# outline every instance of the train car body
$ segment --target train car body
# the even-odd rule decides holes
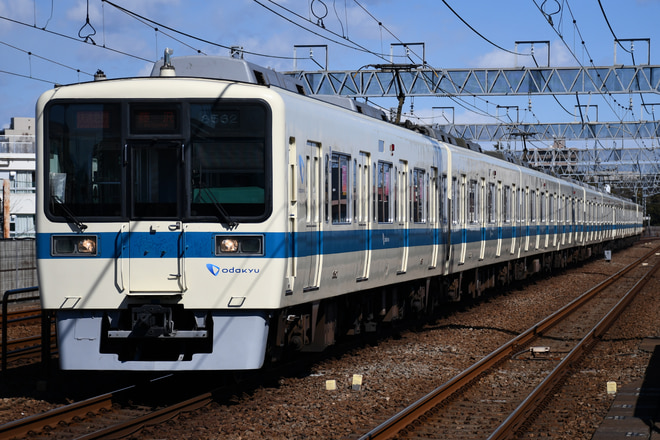
[[[559,267],[641,233],[641,212],[637,204],[445,141],[431,129],[409,130],[372,117],[378,113],[346,100],[343,107],[306,96],[294,81],[235,58],[181,57],[157,66],[153,77],[110,80],[60,87],[44,93],[37,103],[38,194],[37,237],[39,280],[43,309],[55,313],[62,370],[234,370],[259,368],[267,358],[279,358],[288,350],[323,349],[341,335],[369,331],[408,312],[427,312],[445,301],[480,295],[485,288],[503,285],[532,273]]]

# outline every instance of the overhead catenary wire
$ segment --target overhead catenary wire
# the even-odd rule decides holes
[[[89,76],[94,76],[93,73],[86,72],[80,69],[72,67],[54,60],[41,56],[33,52],[25,50],[11,44],[7,43],[3,41],[0,41],[0,44],[11,48],[18,51],[22,52],[27,55],[33,57],[46,61],[65,68],[74,71],[78,73],[82,73]]]
[[[92,46],[98,47],[116,53],[120,55],[127,56],[139,60],[151,63],[155,61],[133,54],[126,52],[104,45],[97,45],[90,42],[86,42],[75,37],[58,32],[53,31],[48,29],[36,27],[36,26],[14,19],[4,16],[0,16],[0,20],[4,20],[9,22],[51,34],[56,36],[74,41],[78,43],[85,44]]]
[[[298,27],[319,37],[347,48],[363,52],[384,60],[386,59],[384,54],[375,52],[368,49],[349,39],[348,37],[342,36],[324,27],[320,28],[324,31],[340,38],[344,39],[351,44],[350,44],[332,39],[318,32],[306,28],[262,3],[260,0],[254,0],[253,1],[267,10],[275,14],[279,17]],[[298,18],[317,26],[319,24],[315,24],[301,15],[286,7],[272,0],[266,0],[270,3],[282,9],[288,13]]]
[[[462,22],[471,30],[477,35],[484,40],[493,46],[505,52],[516,55],[523,55],[528,56],[531,54],[519,53],[515,52],[502,47],[492,41],[483,35],[479,32],[464,19],[450,6],[446,0],[441,0],[449,10]]]

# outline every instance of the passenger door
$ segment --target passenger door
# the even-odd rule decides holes
[[[305,191],[307,197],[305,214],[306,218],[305,223],[306,229],[302,237],[302,245],[306,252],[308,261],[308,270],[303,274],[304,278],[303,287],[304,290],[313,290],[319,287],[320,270],[322,261],[321,242],[322,225],[321,218],[322,201],[321,192],[321,144],[308,141],[305,159],[306,184]]]
[[[181,218],[181,207],[185,186],[183,180],[184,147],[182,142],[170,141],[155,141],[149,142],[129,143],[126,147],[125,156],[128,160],[130,177],[130,221],[128,227],[129,293],[142,293],[182,292],[186,290],[186,286],[184,274],[185,240]]]
[[[355,181],[356,187],[356,207],[358,252],[356,276],[357,281],[363,281],[368,279],[370,262],[371,248],[370,226],[371,218],[370,208],[371,204],[369,195],[371,186],[370,175],[370,154],[362,151],[356,161],[355,167],[356,177]]]
[[[401,246],[401,260],[399,266],[398,273],[401,274],[407,272],[407,266],[409,250],[409,198],[408,175],[408,164],[404,161],[400,161],[397,177],[397,189],[399,193],[397,196],[397,202],[399,206],[397,210],[398,215],[397,222],[398,227],[397,232],[399,235]]]

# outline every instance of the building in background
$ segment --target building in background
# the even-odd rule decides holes
[[[0,131],[0,181],[3,185],[2,198],[2,232],[0,238],[23,238],[35,236],[35,173],[36,165],[35,118],[21,117],[16,117],[11,120],[10,127]]]

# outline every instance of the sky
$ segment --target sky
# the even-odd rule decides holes
[[[637,64],[660,64],[660,0],[319,0],[136,0],[0,0],[0,127],[8,127],[12,117],[32,117],[38,96],[55,85],[91,81],[96,70],[101,70],[110,78],[146,76],[167,47],[173,49],[173,57],[198,54],[229,55],[229,47],[242,46],[246,60],[281,71],[319,69],[325,62],[326,50],[315,47],[312,60],[307,49],[297,49],[298,60],[293,61],[294,46],[327,45],[328,70],[356,70],[370,64],[413,62],[421,64],[422,46],[426,63],[435,68],[534,67],[529,44],[516,45],[515,41],[550,41],[550,63],[552,67],[587,65],[608,66],[634,63],[630,52],[614,45],[614,35],[621,40],[646,40],[634,42],[633,54]],[[403,110],[409,116],[424,122],[442,122],[443,114],[433,107],[453,107],[456,123],[482,123],[509,120],[550,123],[576,121],[576,96],[540,97],[536,96],[463,98],[457,102],[441,97],[407,98]],[[580,105],[589,105],[588,118],[601,121],[652,119],[638,96],[622,94],[608,97],[597,95],[580,97]],[[547,45],[534,45],[535,60],[547,64]],[[372,102],[387,108],[397,105],[391,100],[379,97]],[[424,43],[411,45],[410,59],[405,59],[400,43]],[[660,102],[654,95],[644,97],[644,104]],[[518,105],[515,115],[505,108]],[[630,42],[623,45],[630,51]]]

